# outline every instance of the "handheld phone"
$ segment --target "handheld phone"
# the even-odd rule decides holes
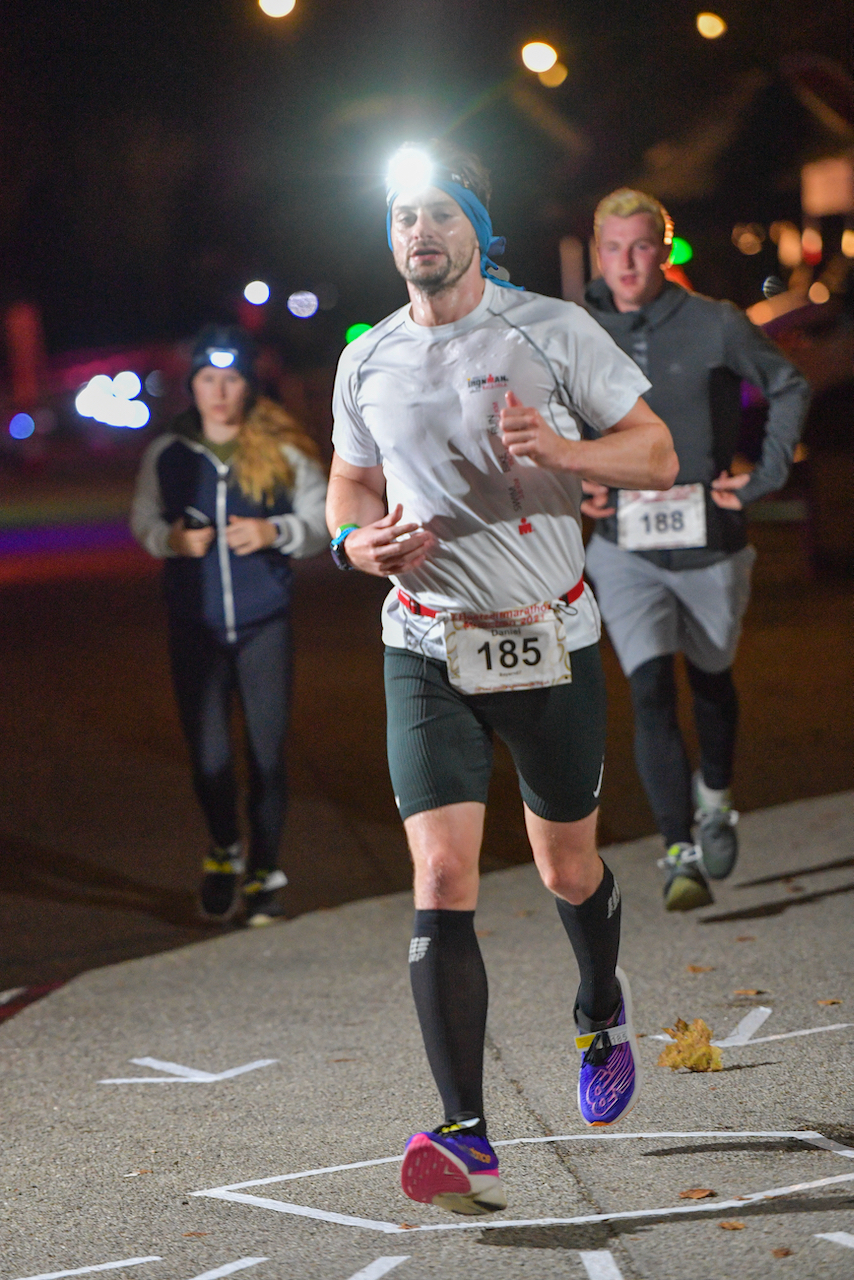
[[[209,526],[213,523],[210,518],[198,509],[192,506],[187,506],[184,510],[184,525],[185,529],[201,529]]]

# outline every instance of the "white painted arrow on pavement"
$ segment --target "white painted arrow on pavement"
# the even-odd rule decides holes
[[[208,1271],[193,1278],[193,1280],[217,1280],[269,1260],[267,1257],[245,1257]]]
[[[844,1247],[854,1249],[854,1235],[847,1232],[833,1232],[829,1233],[817,1233],[815,1238],[826,1240]]]
[[[212,1073],[149,1057],[130,1059],[133,1064],[167,1072],[166,1076],[156,1076],[102,1079],[97,1083],[110,1084],[188,1083],[206,1084],[232,1078],[277,1063],[279,1059],[264,1059],[255,1061],[217,1073]]]
[[[163,1260],[158,1254],[149,1256],[132,1258],[67,1270],[58,1271],[20,1278],[18,1280],[59,1280],[63,1277],[68,1277],[123,1268],[156,1261]]]
[[[409,1255],[391,1256],[380,1257],[370,1264],[352,1275],[348,1280],[379,1280],[408,1259]]]
[[[757,1044],[848,1028],[854,1024],[831,1024],[795,1031],[754,1038],[755,1033],[774,1012],[770,1007],[759,1006],[750,1010],[740,1021],[730,1035],[722,1039],[710,1041],[714,1045],[721,1048],[742,1046],[748,1044]],[[668,1033],[650,1035],[650,1039],[673,1043],[673,1039]]]
[[[610,1250],[597,1250],[595,1251],[580,1251],[579,1256],[589,1280],[623,1280],[622,1275]]]

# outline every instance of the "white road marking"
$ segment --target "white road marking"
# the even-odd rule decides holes
[[[61,1278],[111,1270],[162,1260],[158,1254],[145,1257],[138,1257],[90,1266],[69,1270],[65,1270],[19,1278],[19,1280],[57,1280]]]
[[[379,1280],[408,1259],[410,1255],[401,1256],[387,1256],[379,1258],[350,1277],[350,1280]]]
[[[607,1250],[599,1250],[595,1251],[580,1251],[579,1256],[589,1280],[622,1280],[622,1275],[611,1252]]]
[[[211,1270],[193,1278],[193,1280],[217,1280],[261,1263],[267,1261],[267,1257],[245,1257]]]
[[[722,1039],[710,1041],[717,1047],[734,1047],[750,1044],[757,1044],[849,1028],[854,1024],[834,1024],[754,1038],[754,1032],[759,1029],[773,1012],[769,1007],[759,1006],[750,1011],[737,1025],[730,1035]],[[673,1039],[668,1033],[649,1035],[649,1039],[672,1043]]]
[[[727,1047],[745,1044],[751,1039],[754,1034],[774,1012],[770,1007],[760,1006],[750,1010],[739,1022],[734,1030],[726,1038],[712,1042],[719,1047]]]
[[[211,1083],[235,1077],[276,1063],[279,1059],[268,1059],[258,1060],[218,1073],[212,1073],[149,1057],[130,1059],[133,1064],[168,1072],[167,1076],[150,1076],[146,1077],[102,1079],[97,1083],[108,1084],[192,1083]]]
[[[693,1203],[656,1209],[625,1211],[565,1218],[544,1218],[528,1220],[494,1220],[487,1222],[431,1224],[409,1228],[393,1223],[340,1214],[264,1197],[242,1194],[241,1188],[265,1185],[342,1171],[398,1162],[402,1157],[396,1156],[265,1178],[191,1193],[193,1196],[214,1198],[352,1227],[398,1235],[404,1231],[483,1230],[544,1225],[580,1225],[612,1221],[674,1216],[732,1208],[741,1209],[750,1204],[820,1187],[854,1181],[854,1173],[749,1194],[726,1201],[714,1201],[708,1204]],[[581,1141],[594,1142],[640,1139],[725,1139],[729,1141],[740,1138],[795,1139],[845,1158],[854,1158],[854,1148],[846,1147],[815,1131],[681,1131],[560,1135],[498,1141],[495,1146]]]
[[[847,1232],[832,1232],[830,1233],[817,1233],[815,1238],[819,1239],[823,1239],[848,1248],[854,1249],[854,1235]]]

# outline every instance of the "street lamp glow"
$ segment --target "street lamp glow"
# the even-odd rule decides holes
[[[298,318],[309,318],[317,312],[319,305],[319,300],[313,292],[303,290],[292,293],[287,300],[287,307],[291,314]]]
[[[727,31],[727,24],[719,15],[709,12],[703,12],[697,15],[696,24],[698,32],[706,39],[717,39]]]
[[[259,6],[266,15],[273,18],[280,18],[286,16],[292,12],[295,7],[296,0],[259,0]]]
[[[550,70],[558,60],[557,52],[549,45],[543,42],[532,42],[524,46],[521,52],[522,60],[527,69],[535,73],[541,74]]]
[[[260,280],[255,280],[248,283],[244,290],[244,298],[251,304],[255,306],[260,306],[265,304],[269,300],[270,294],[269,286],[264,282]]]

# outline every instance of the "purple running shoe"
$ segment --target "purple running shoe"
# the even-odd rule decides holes
[[[407,1142],[401,1172],[401,1185],[405,1195],[415,1201],[430,1203],[455,1213],[471,1216],[482,1215],[506,1208],[506,1196],[500,1180],[497,1157],[489,1142],[483,1137],[466,1134],[465,1127],[458,1124],[447,1124],[434,1131],[416,1133]]]
[[[617,1122],[630,1111],[636,1100],[640,1087],[640,1069],[638,1045],[632,1022],[632,1001],[630,987],[625,973],[618,967],[615,972],[622,996],[620,1007],[612,1019],[605,1023],[590,1021],[580,1010],[576,1010],[577,1035],[576,1047],[583,1052],[578,1085],[578,1104],[583,1121],[590,1126],[608,1126]]]

